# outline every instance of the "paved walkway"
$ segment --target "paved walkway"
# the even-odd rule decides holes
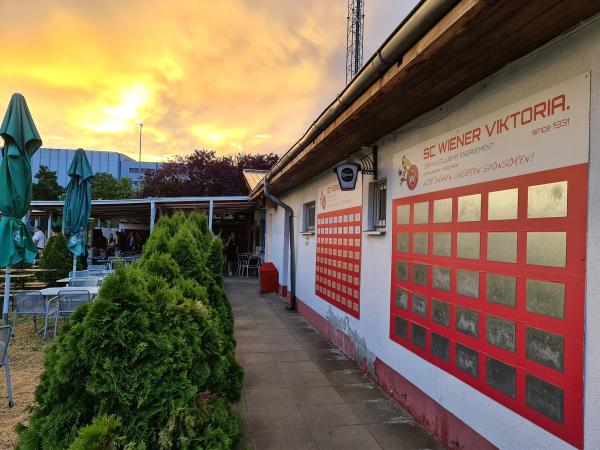
[[[286,310],[282,299],[276,294],[259,295],[256,279],[232,278],[226,280],[226,290],[234,311],[238,358],[246,373],[242,399],[238,407],[242,417],[242,428],[245,434],[239,449],[248,445],[257,450],[281,449],[298,450],[309,449],[346,450],[442,448],[402,407],[359,371],[355,364],[329,343],[297,313]]]

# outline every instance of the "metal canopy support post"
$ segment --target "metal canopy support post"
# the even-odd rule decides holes
[[[209,215],[208,219],[209,223],[209,228],[212,233],[213,231],[213,227],[212,229],[213,221],[213,211],[214,201],[211,199],[209,202]]]
[[[150,207],[150,231],[151,233],[154,227],[156,215],[156,207],[155,202],[151,202]]]
[[[47,229],[46,240],[47,238],[48,240],[51,235],[52,227],[52,223],[53,215],[52,211],[49,211],[48,214],[48,220]]]
[[[5,277],[4,295],[3,300],[3,322],[2,320],[3,325],[8,325],[8,316],[9,310],[10,294],[11,272],[11,266],[6,266]]]

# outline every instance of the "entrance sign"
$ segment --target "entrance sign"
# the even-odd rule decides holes
[[[362,176],[358,176],[356,182],[356,189],[348,191],[342,191],[337,181],[328,184],[319,188],[317,203],[317,225],[316,280],[315,291],[316,295],[338,308],[356,318],[360,318],[360,276],[362,225]]]
[[[586,231],[589,137],[589,74],[584,74],[491,114],[458,129],[401,152],[394,156],[394,184],[390,338],[490,397],[575,446],[583,446],[583,367]]]

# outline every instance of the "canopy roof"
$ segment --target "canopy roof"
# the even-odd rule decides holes
[[[252,211],[255,203],[246,196],[233,196],[229,197],[185,197],[163,198],[127,199],[119,200],[92,200],[91,218],[106,220],[116,220],[125,224],[148,224],[150,220],[151,209],[153,204],[157,212],[166,213],[177,211],[208,211],[212,200],[213,206],[213,211],[219,212],[246,213]],[[54,216],[61,215],[63,208],[63,201],[31,201],[32,217],[46,216],[51,212]]]

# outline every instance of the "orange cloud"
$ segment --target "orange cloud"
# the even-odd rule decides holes
[[[3,0],[0,5],[2,54],[0,69],[0,110],[14,91],[25,95],[46,147],[110,149],[137,155],[137,118],[144,122],[144,159],[155,160],[188,153],[197,148],[213,149],[222,154],[239,151],[283,153],[295,141],[321,109],[343,88],[346,8],[345,1],[304,0],[300,2],[283,2],[276,0],[222,0],[218,1],[186,0],[131,0],[127,2],[99,0],[37,0],[31,3],[20,0]]]

